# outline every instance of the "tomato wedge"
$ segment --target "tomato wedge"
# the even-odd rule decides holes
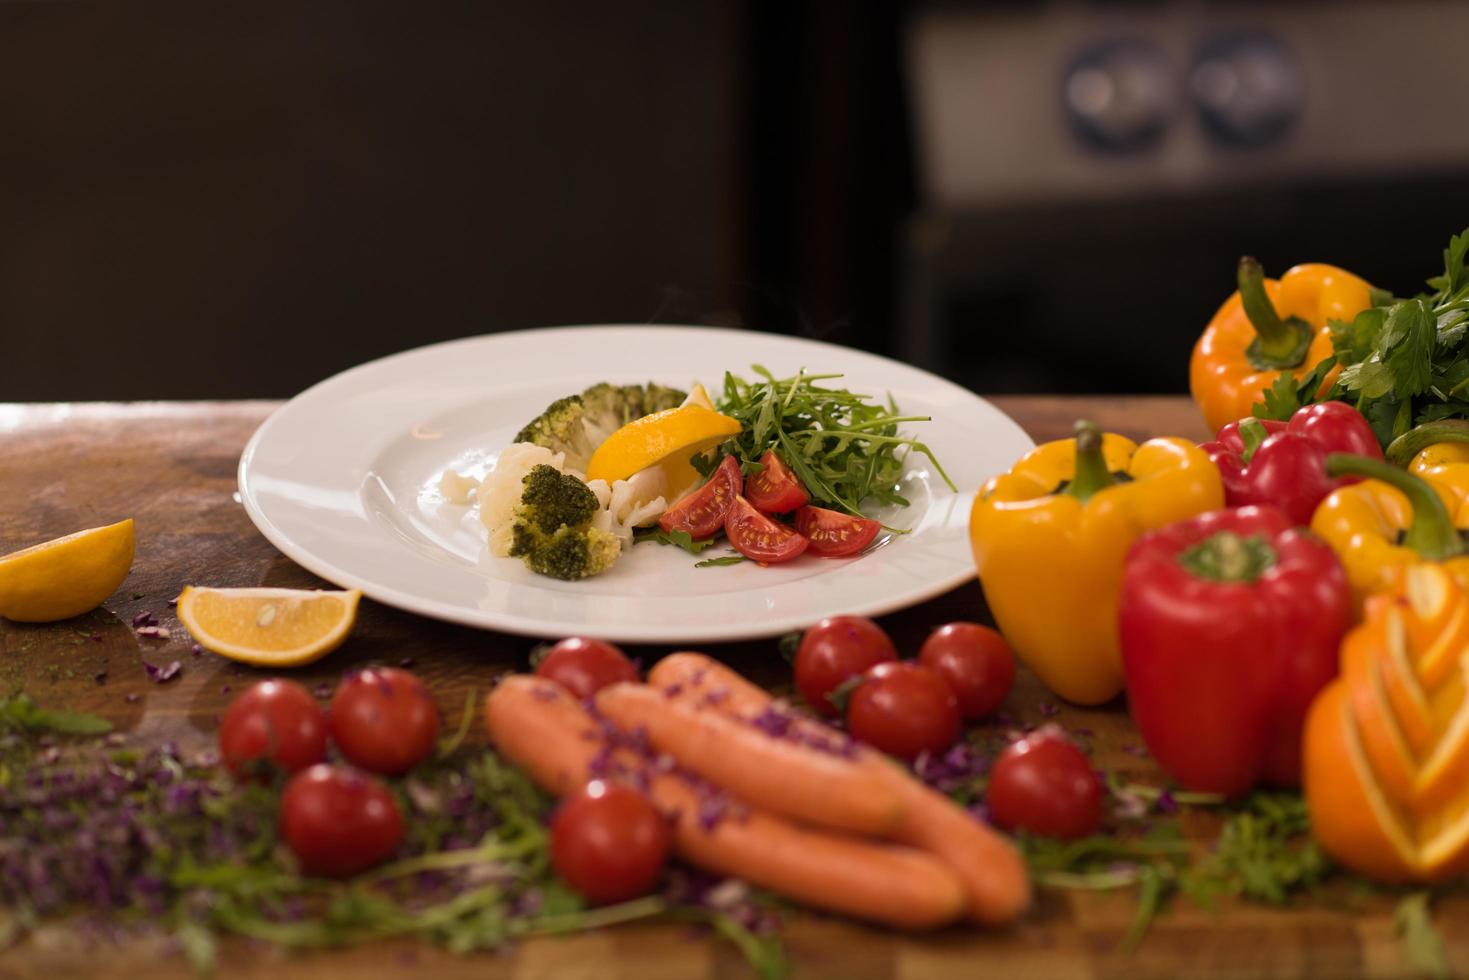
[[[826,557],[844,557],[856,554],[866,548],[875,538],[881,527],[879,522],[823,508],[807,505],[800,508],[796,514],[796,527],[800,534],[809,540],[811,552]]]
[[[808,503],[810,498],[800,481],[773,450],[767,450],[760,459],[761,471],[747,479],[743,494],[755,508],[763,513],[772,514],[788,513]]]
[[[745,557],[767,565],[792,560],[806,550],[809,541],[790,528],[760,513],[742,496],[736,495],[723,526],[731,544]]]
[[[689,494],[669,508],[659,520],[659,527],[666,532],[685,531],[695,540],[710,538],[724,525],[732,503],[743,490],[743,478],[739,463],[734,455],[725,457],[705,485]]]

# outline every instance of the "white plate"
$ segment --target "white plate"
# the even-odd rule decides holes
[[[966,525],[974,490],[1034,445],[1019,427],[991,404],[956,385],[901,363],[829,344],[751,332],[695,327],[601,326],[511,332],[433,345],[361,365],[309,388],[272,415],[253,436],[240,459],[239,484],[244,506],[261,532],[287,556],[325,579],[406,611],[468,625],[546,637],[583,633],[623,642],[701,642],[775,636],[836,613],[877,615],[917,603],[963,583],[974,575]],[[903,489],[913,506],[882,513],[884,522],[912,533],[890,536],[855,559],[828,560],[807,556],[767,569],[750,563],[694,569],[696,559],[678,548],[640,543],[605,574],[575,583],[531,574],[518,559],[489,557],[475,510],[446,502],[436,487],[446,467],[481,475],[522,426],[556,398],[600,381],[686,386],[699,380],[715,392],[726,369],[748,376],[753,362],[784,376],[800,369],[846,374],[840,385],[879,397],[891,392],[905,414],[932,415],[933,421],[906,427],[930,445],[961,492],[953,493],[918,454],[911,458]]]

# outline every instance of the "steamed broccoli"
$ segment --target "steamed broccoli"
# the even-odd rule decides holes
[[[600,507],[597,497],[580,479],[557,471],[553,466],[538,464],[524,478],[522,496],[515,509],[510,555],[520,557],[533,572],[564,580],[575,580],[598,574],[612,565],[620,554],[621,542],[616,535],[593,527],[592,522]]]
[[[570,395],[557,400],[521,430],[515,439],[517,443],[531,443],[566,455],[566,467],[584,472],[595,448],[613,432],[628,422],[648,414],[679,406],[687,396],[684,391],[655,384],[618,386],[603,382],[592,386],[579,395]]]

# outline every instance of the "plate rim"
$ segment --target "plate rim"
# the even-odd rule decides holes
[[[682,324],[611,323],[605,324],[574,324],[516,329],[450,339],[403,350],[357,364],[313,383],[276,408],[254,431],[241,453],[236,473],[241,503],[255,528],[283,555],[315,575],[341,587],[355,589],[374,601],[409,613],[482,630],[535,638],[557,635],[549,620],[510,613],[486,612],[409,593],[358,574],[320,557],[291,540],[266,514],[250,490],[249,466],[260,444],[289,409],[326,386],[341,383],[362,372],[377,369],[397,359],[421,355],[431,351],[511,336],[597,331],[686,329],[740,336],[755,334],[762,339],[795,346],[826,348],[919,372],[938,384],[984,404],[1009,423],[1030,447],[1036,444],[1022,426],[989,399],[925,369],[875,353],[822,340],[734,328]],[[653,623],[626,626],[610,625],[597,633],[608,641],[638,644],[678,642],[729,642],[771,638],[800,627],[796,624],[777,620],[744,624],[706,624],[699,627]],[[908,608],[947,593],[976,578],[972,568],[930,580],[886,599],[869,601],[842,612],[853,615],[880,616]],[[972,496],[976,491],[960,491],[958,497]]]

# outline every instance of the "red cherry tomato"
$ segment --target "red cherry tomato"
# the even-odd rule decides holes
[[[368,771],[388,775],[402,774],[427,758],[433,750],[439,731],[439,716],[431,696],[417,677],[405,670],[387,667],[364,669],[347,675],[338,686],[329,706],[329,723],[332,739],[350,761]]]
[[[724,525],[729,540],[736,550],[749,559],[767,564],[774,564],[792,560],[806,550],[809,541],[793,530],[758,512],[743,496],[736,496]]]
[[[981,718],[995,711],[1006,698],[1013,684],[1016,672],[1013,651],[998,631],[975,623],[958,622],[945,625],[931,633],[920,649],[918,661],[938,673],[954,691],[962,714],[967,720]]]
[[[704,486],[686,496],[671,506],[659,520],[659,527],[666,532],[678,530],[686,531],[695,541],[710,538],[724,525],[732,504],[743,489],[743,476],[738,460],[733,456],[726,456]]]
[[[747,479],[744,489],[744,495],[755,508],[764,513],[781,514],[797,509],[809,501],[809,495],[794,474],[773,450],[768,450],[760,457],[761,471]]]
[[[926,667],[908,662],[879,663],[869,670],[853,692],[846,711],[848,728],[853,737],[882,751],[906,760],[912,760],[923,752],[936,753],[944,751],[958,739],[961,731],[961,718],[955,694],[939,675]]]
[[[1067,839],[1083,837],[1096,832],[1102,821],[1103,795],[1101,783],[1086,757],[1066,736],[1058,726],[1048,725],[1012,743],[1000,755],[991,771],[985,800],[991,819],[1002,828],[1026,831],[1043,836]]]
[[[856,554],[871,544],[881,528],[880,522],[813,506],[808,505],[800,508],[796,514],[796,524],[798,532],[809,540],[811,552],[826,557],[844,557]]]
[[[593,903],[604,904],[630,900],[648,894],[660,879],[669,854],[671,836],[668,822],[641,793],[623,784],[595,781],[562,802],[551,824],[551,862],[558,875],[573,889]]]
[[[571,637],[557,642],[535,666],[534,674],[557,682],[579,699],[586,700],[603,688],[618,682],[637,682],[641,679],[635,666],[618,647],[600,640],[586,637]]]
[[[836,717],[840,712],[829,696],[851,678],[860,676],[879,663],[897,660],[897,651],[892,641],[883,629],[870,619],[853,616],[837,616],[823,619],[804,633],[794,659],[794,681],[801,695],[817,713],[827,717]]]
[[[339,878],[356,874],[383,861],[396,850],[403,836],[404,822],[393,795],[381,782],[365,774],[343,767],[319,764],[294,775],[283,791],[280,806],[280,833],[308,874]]]
[[[236,775],[253,772],[263,775],[272,765],[288,773],[294,773],[324,759],[327,745],[327,722],[315,699],[301,685],[283,679],[272,679],[256,683],[232,702],[224,714],[219,731],[220,754],[225,765]]]

